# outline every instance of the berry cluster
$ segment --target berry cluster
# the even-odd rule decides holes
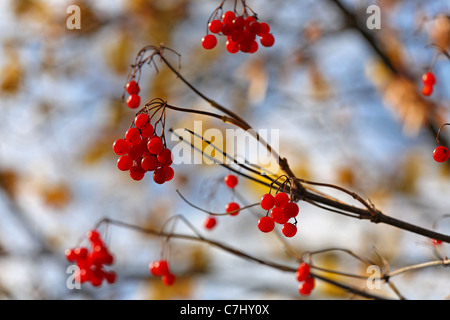
[[[116,274],[111,271],[107,271],[103,269],[103,265],[110,265],[113,263],[114,259],[105,245],[102,240],[97,230],[92,230],[87,233],[87,237],[91,243],[91,252],[85,247],[79,247],[65,250],[66,259],[70,262],[75,262],[79,268],[79,269],[75,275],[75,279],[81,283],[89,281],[93,286],[97,287],[101,285],[104,279],[110,284],[116,282]]]
[[[270,26],[265,22],[258,22],[255,16],[238,15],[233,11],[226,11],[221,18],[217,17],[209,22],[208,29],[212,34],[207,34],[202,40],[202,46],[206,49],[213,49],[217,44],[217,37],[213,34],[226,36],[227,40],[226,44],[226,48],[229,53],[236,53],[240,51],[246,53],[255,53],[259,47],[257,40],[257,35],[262,46],[269,47],[273,46],[275,39],[273,35],[270,31]]]
[[[162,279],[163,284],[170,286],[174,284],[176,279],[176,276],[172,273],[170,272],[168,262],[165,260],[161,259],[161,260],[151,262],[149,266],[150,273],[154,276],[159,277],[163,278]]]
[[[434,75],[431,71],[427,71],[429,72],[424,73],[422,77],[422,81],[424,85],[423,89],[422,90],[422,94],[425,96],[430,96],[433,92],[433,88],[436,82],[436,80]]]
[[[131,80],[131,81],[127,83],[125,88],[129,95],[127,99],[127,106],[132,109],[137,109],[140,105],[141,99],[139,95],[140,89],[139,85],[138,84],[135,80]]]
[[[113,150],[119,157],[117,163],[117,167],[122,171],[129,171],[131,179],[138,181],[144,177],[146,172],[153,172],[153,180],[159,185],[171,180],[174,176],[174,171],[172,167],[173,158],[171,150],[165,146],[165,142],[162,137],[155,134],[153,125],[150,122],[149,116],[145,113],[139,113],[134,120],[134,127],[130,127],[126,132],[124,139],[117,139],[113,144]]]
[[[297,222],[292,223],[288,222],[291,218],[295,218],[299,212],[299,206],[294,202],[290,201],[288,194],[281,192],[273,196],[269,193],[262,196],[260,203],[262,209],[269,211],[270,209],[270,215],[267,215],[260,218],[258,222],[258,227],[261,231],[266,233],[271,232],[274,228],[276,223],[283,225],[282,232],[286,237],[293,237],[297,232]]]
[[[308,263],[302,262],[299,266],[295,274],[296,278],[300,283],[299,288],[299,293],[303,296],[307,296],[311,293],[315,286],[315,278],[311,276],[310,271],[310,267]]]

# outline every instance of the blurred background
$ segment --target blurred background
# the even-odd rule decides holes
[[[80,291],[66,288],[68,275],[64,249],[76,246],[90,229],[104,217],[158,230],[170,216],[182,215],[205,236],[260,258],[294,267],[298,264],[285,247],[299,253],[336,247],[348,249],[363,257],[380,261],[377,252],[389,261],[391,270],[437,259],[429,239],[385,225],[378,225],[341,216],[301,202],[297,236],[283,242],[273,233],[264,235],[256,229],[257,216],[265,213],[260,210],[243,211],[236,217],[219,217],[217,227],[208,232],[202,225],[206,215],[183,202],[175,190],[197,205],[219,213],[232,198],[243,205],[257,202],[268,189],[241,179],[233,194],[222,182],[228,171],[220,166],[183,164],[175,167],[175,180],[160,186],[148,176],[138,182],[117,169],[112,143],[123,136],[137,111],[127,108],[122,96],[130,66],[141,47],[163,43],[181,54],[181,73],[209,97],[237,112],[256,129],[279,130],[279,149],[299,178],[338,184],[368,198],[386,214],[449,235],[450,218],[433,225],[443,214],[449,214],[450,166],[432,161],[437,129],[449,120],[450,62],[430,44],[450,50],[450,1],[385,0],[247,1],[261,20],[269,23],[276,40],[272,48],[260,48],[256,54],[229,54],[225,49],[225,39],[219,36],[217,48],[207,51],[200,46],[209,18],[221,1],[191,0],[97,0],[93,1],[7,0],[0,2],[0,293],[1,299],[350,299],[358,297],[319,281],[310,297],[299,296],[294,274],[283,272],[237,257],[197,241],[171,240],[170,263],[178,281],[169,288],[148,273],[148,263],[160,257],[161,240],[126,228],[110,225],[106,231],[108,244],[116,259],[112,269],[118,274],[117,283],[95,288],[86,283]],[[153,65],[144,66],[140,83],[143,102],[159,97],[181,107],[209,110],[207,106],[156,58],[158,73]],[[412,299],[449,299],[449,268],[435,267],[406,273],[391,279],[403,296]],[[314,257],[314,263],[324,268],[369,276],[361,263],[343,253],[331,252]],[[168,111],[166,128],[193,128],[194,121],[202,120],[203,128],[230,128],[219,121],[195,115]],[[432,97],[421,96],[421,76],[434,61],[433,70],[438,80]],[[366,29],[367,7],[374,4],[381,8],[381,30]],[[81,7],[81,30],[69,30],[66,25],[68,5]],[[365,282],[329,276],[365,290]],[[387,285],[372,292],[398,298]],[[181,220],[175,227],[176,232],[194,234]],[[450,253],[446,243],[437,249],[444,256]],[[448,141],[450,128],[442,131],[441,142]],[[177,66],[178,55],[167,53],[167,58]],[[223,9],[232,9],[233,1],[228,0]]]

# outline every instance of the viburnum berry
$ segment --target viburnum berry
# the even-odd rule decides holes
[[[226,43],[226,48],[228,52],[233,54],[238,52],[239,50],[239,44],[237,42],[230,40],[229,39]]]
[[[96,243],[101,242],[101,240],[99,232],[96,230],[91,230],[87,232],[86,236],[92,243]]]
[[[433,157],[436,162],[444,162],[448,160],[450,156],[450,152],[448,148],[444,146],[439,146],[435,148],[433,152]]]
[[[262,35],[270,33],[270,28],[269,24],[268,24],[265,22],[261,22],[260,24],[260,28],[258,33],[257,34],[258,36],[262,36]]]
[[[133,164],[131,168],[129,169],[129,173],[131,178],[136,181],[139,181],[143,179],[145,175],[145,170],[139,165],[141,164],[135,163],[137,164]]]
[[[141,167],[146,171],[155,171],[160,165],[160,163],[158,161],[156,156],[152,154],[147,154],[149,155],[144,156],[141,161]]]
[[[205,220],[204,223],[204,227],[209,230],[213,229],[216,225],[217,224],[217,220],[216,218],[212,216],[208,216]]]
[[[433,86],[429,85],[425,85],[427,86],[424,86],[422,90],[422,94],[425,96],[430,96],[433,92]]]
[[[137,128],[133,127],[131,128],[130,128],[126,131],[125,138],[126,140],[131,146],[140,144],[142,139],[141,138],[140,132]]]
[[[126,84],[126,90],[130,95],[137,94],[140,92],[140,88],[138,84],[134,79]]]
[[[223,23],[232,23],[235,18],[236,18],[236,14],[232,11],[227,11],[222,15],[222,19]]]
[[[271,217],[267,216],[262,216],[258,221],[258,226],[259,230],[265,233],[271,232],[274,228],[275,227],[275,223],[273,219]]]
[[[123,155],[127,154],[130,148],[130,146],[128,142],[124,139],[117,139],[113,144],[113,151],[118,155]]]
[[[162,276],[162,281],[166,286],[170,286],[174,284],[176,279],[176,276],[174,274],[170,273],[169,273]]]
[[[174,176],[174,171],[172,167],[168,166],[164,166],[161,168],[165,171],[166,177],[166,182],[172,180]]]
[[[294,236],[297,232],[297,228],[296,225],[293,224],[288,222],[283,225],[282,232],[285,236],[289,238]]]
[[[140,97],[140,96],[136,94],[131,94],[127,99],[127,106],[132,109],[135,109],[139,107],[141,98]]]
[[[431,240],[433,245],[436,246],[440,246],[442,243],[442,241],[434,239]]]
[[[307,296],[311,293],[315,286],[315,278],[313,277],[309,277],[299,285],[299,293],[303,296]]]
[[[288,202],[283,208],[284,214],[290,218],[296,217],[297,216],[299,212],[299,208],[297,204],[293,202]]]
[[[274,45],[275,40],[274,36],[270,33],[267,33],[260,36],[260,38],[261,45],[262,45],[266,47],[270,47]]]
[[[203,48],[207,49],[208,50],[213,49],[217,44],[217,39],[214,35],[210,34],[209,34],[202,38],[202,44]]]
[[[157,276],[163,276],[169,274],[169,268],[168,263],[166,260],[162,259],[160,260],[155,261],[151,263],[150,262],[149,268],[152,275]]]
[[[155,170],[153,174],[153,179],[157,184],[161,184],[165,183],[167,178],[166,172],[163,168],[159,168]]]
[[[163,148],[157,157],[158,162],[162,165],[170,165],[172,162],[172,154],[171,150],[167,148]]]
[[[310,266],[306,262],[302,262],[297,269],[295,276],[297,280],[297,281],[302,282],[306,280],[306,279],[310,277]]]
[[[436,83],[436,79],[433,73],[434,72],[429,71],[425,73],[424,73],[422,77],[422,81],[425,86],[432,86]]]
[[[137,115],[134,120],[135,126],[140,129],[142,129],[145,127],[149,120],[149,116],[147,114],[143,113],[142,113],[138,115]]]
[[[126,155],[122,155],[124,156],[119,157],[117,161],[117,165],[118,169],[122,171],[126,171],[130,170],[133,164],[133,161],[130,156]]]
[[[286,216],[282,207],[275,207],[271,210],[270,215],[274,221],[275,222],[279,224],[283,224],[283,225],[288,222],[290,218],[287,216]]]
[[[77,258],[77,254],[75,253],[74,249],[66,249],[65,252],[66,259],[70,262],[75,262]]]
[[[289,202],[289,198],[288,194],[287,194],[283,192],[279,192],[281,193],[277,193],[274,197],[274,205],[278,207],[283,207]]]
[[[234,202],[229,202],[225,207],[226,212],[230,214],[228,215],[234,216],[238,215],[240,211],[239,212],[240,206],[238,203]],[[237,212],[234,212],[235,211]]]
[[[141,128],[141,136],[144,138],[150,138],[154,133],[154,128],[152,124],[148,122],[145,126],[146,127]]]
[[[232,174],[228,174],[224,179],[224,181],[227,187],[233,190],[238,183],[238,177]]]
[[[222,22],[220,20],[216,19],[211,21],[208,26],[210,32],[214,33],[216,34],[221,32],[222,28]]]
[[[147,145],[147,148],[150,153],[157,155],[163,150],[164,146],[162,141],[160,137],[156,136],[152,136],[149,141]]]
[[[261,208],[265,210],[269,210],[273,208],[274,206],[274,197],[270,194],[267,194],[263,195],[260,201]]]

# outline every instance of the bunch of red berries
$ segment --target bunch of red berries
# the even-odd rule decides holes
[[[140,88],[138,84],[135,80],[132,80],[126,84],[126,88],[125,88],[129,95],[127,99],[127,106],[132,109],[135,109],[139,107],[141,100],[140,95],[139,97]]]
[[[273,35],[270,31],[270,26],[265,22],[258,22],[254,16],[236,15],[235,11],[226,11],[220,19],[214,19],[208,23],[208,30],[213,34],[207,34],[202,40],[202,46],[206,49],[213,49],[217,44],[217,39],[214,34],[226,36],[227,38],[226,47],[227,51],[234,54],[240,51],[246,53],[254,53],[258,50],[259,46],[256,40],[257,35],[262,46],[269,47],[273,46],[275,39]]]
[[[311,293],[315,286],[315,278],[311,276],[310,271],[310,267],[308,263],[302,262],[299,266],[297,270],[295,275],[298,282],[299,281],[300,282],[299,289],[299,293],[304,296],[308,296]]]
[[[111,271],[107,271],[103,269],[104,265],[112,265],[114,259],[105,245],[102,240],[97,230],[92,230],[87,233],[87,237],[91,243],[91,252],[85,247],[79,247],[71,249],[67,249],[65,252],[66,257],[69,262],[75,262],[79,269],[75,275],[75,279],[81,283],[89,282],[96,287],[100,286],[105,279],[110,284],[116,282],[116,274]]]
[[[431,71],[429,71],[422,75],[422,81],[424,85],[423,89],[422,90],[422,94],[425,96],[430,96],[433,92],[433,86],[435,85],[436,81],[436,79],[434,75]]]
[[[160,260],[151,262],[149,266],[150,273],[154,276],[163,278],[162,279],[162,281],[165,285],[169,286],[173,285],[176,279],[176,276],[172,273],[170,272],[168,263],[166,260],[162,259]]]
[[[295,218],[299,212],[299,206],[294,202],[290,201],[288,194],[281,192],[273,196],[269,193],[262,196],[260,203],[262,209],[269,211],[270,209],[270,215],[267,215],[260,218],[258,222],[258,228],[263,232],[267,233],[272,231],[275,227],[275,223],[282,224],[282,233],[287,237],[293,237],[297,232],[297,222],[292,223],[288,222],[291,218]]]
[[[153,125],[150,122],[149,116],[145,113],[141,113],[136,116],[134,120],[134,127],[130,127],[126,132],[124,139],[117,139],[113,144],[113,151],[120,156],[117,162],[118,168],[122,171],[129,171],[132,179],[139,181],[144,177],[146,172],[153,172],[153,180],[159,185],[171,180],[174,176],[174,171],[172,167],[173,158],[171,150],[166,147],[162,137],[155,134]]]

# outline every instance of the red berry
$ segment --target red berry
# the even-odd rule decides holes
[[[432,239],[432,244],[435,246],[440,246],[442,243],[442,241],[434,239]]]
[[[231,189],[235,188],[235,187],[238,183],[238,177],[232,174],[228,174],[224,179],[226,186]]]
[[[226,48],[228,52],[233,54],[238,52],[239,50],[239,44],[237,42],[230,40],[229,39],[226,43]]]
[[[287,223],[290,218],[284,214],[284,211],[282,207],[274,207],[269,215],[275,220],[273,221],[279,224],[283,224]]]
[[[222,16],[222,20],[224,24],[227,23],[232,23],[235,18],[236,18],[236,14],[232,11],[229,11],[225,12]]]
[[[230,214],[231,216],[235,216],[239,214],[240,205],[235,202],[231,202],[227,204],[225,208],[226,212]],[[235,211],[237,212],[234,212]]]
[[[422,94],[425,96],[430,96],[433,92],[433,86],[427,85],[425,86],[424,86],[422,90]]]
[[[173,274],[169,273],[162,276],[162,280],[163,282],[166,286],[170,286],[174,284],[176,279],[176,276]]]
[[[432,86],[436,83],[436,79],[433,73],[429,71],[422,75],[422,81],[425,86]]]
[[[146,171],[155,171],[160,165],[155,155],[150,154],[145,156],[144,156],[141,161],[141,167]]]
[[[141,143],[134,145],[131,146],[129,152],[128,151],[128,156],[133,160],[137,160],[142,157],[145,150],[145,147],[142,146],[142,140]]]
[[[111,284],[115,282],[117,278],[116,273],[114,272],[106,272],[105,271],[104,276],[107,282]]]
[[[168,166],[164,166],[161,168],[165,171],[166,175],[166,182],[172,180],[174,176],[174,171],[172,167]]]
[[[71,262],[75,262],[77,260],[77,256],[74,251],[74,249],[66,249],[65,252],[66,259]]]
[[[256,21],[253,21],[248,24],[248,29],[251,33],[256,34],[258,34],[260,32],[261,28],[260,23]]]
[[[225,23],[224,21],[222,28],[222,34],[226,36],[231,35],[234,30],[231,22],[229,23]]]
[[[127,99],[127,106],[130,108],[135,109],[139,107],[140,103],[140,96],[136,94],[131,94]]]
[[[142,127],[141,130],[141,134],[143,138],[150,138],[154,133],[154,128],[150,122],[148,122],[143,129]]]
[[[238,29],[243,29],[245,25],[245,20],[242,16],[238,16],[233,20],[232,24],[233,22],[233,27],[235,30]]]
[[[214,33],[216,34],[221,32],[222,28],[222,23],[221,21],[216,19],[211,21],[208,26],[210,32]]]
[[[88,252],[87,248],[83,247],[81,247],[73,249],[73,251],[76,257],[76,259],[85,259],[87,256]]]
[[[269,210],[273,208],[274,206],[274,197],[270,194],[267,194],[263,195],[260,201],[260,206],[261,204],[262,209],[267,210]]]
[[[261,22],[260,25],[260,29],[257,35],[260,36],[265,35],[263,34],[268,34],[270,31],[270,27],[267,23],[263,22]]]
[[[133,161],[130,156],[125,155],[120,157],[119,158],[117,161],[117,165],[118,169],[122,171],[126,171],[130,170],[133,164]]]
[[[265,217],[261,217],[258,222],[258,226],[259,230],[266,233],[270,232],[274,229],[275,225],[275,224],[274,220],[271,217],[267,216],[263,216]]]
[[[135,117],[134,122],[137,128],[142,129],[145,127],[149,119],[148,115],[144,113],[141,113]]]
[[[288,202],[283,208],[284,213],[287,217],[292,218],[298,215],[299,211],[299,208],[297,204],[292,202]]]
[[[96,230],[89,230],[91,231],[87,232],[86,237],[93,243],[97,243],[102,242],[101,239],[99,232]]]
[[[140,92],[140,88],[136,81],[132,80],[133,81],[128,82],[126,86],[126,90],[130,95],[137,94]]]
[[[306,280],[299,285],[299,293],[304,296],[308,296],[314,288],[315,286],[315,281],[313,277],[308,277]]]
[[[168,264],[166,260],[158,260],[160,261],[155,261],[150,264],[149,267],[151,274],[153,274],[155,276],[163,276],[169,274],[169,269]]]
[[[130,146],[128,142],[124,139],[117,139],[113,144],[113,151],[118,155],[124,155],[128,153]]]
[[[444,146],[437,146],[433,152],[433,157],[436,162],[444,162],[448,160],[450,156],[450,153],[448,148]]]
[[[158,162],[162,165],[170,165],[172,162],[172,154],[171,150],[167,148],[163,148],[157,157]]]
[[[289,238],[294,236],[297,232],[297,226],[291,223],[286,223],[283,225],[282,232],[285,236]]]
[[[204,227],[209,230],[213,229],[215,227],[217,223],[217,219],[214,217],[212,216],[210,216],[206,218],[204,222]]]
[[[306,279],[310,277],[310,267],[308,263],[302,262],[299,266],[295,274],[297,281],[302,282],[306,280]]]
[[[133,165],[130,169],[130,176],[132,179],[137,181],[142,180],[145,175],[145,171],[141,166],[136,164],[137,165]]]
[[[263,34],[260,38],[261,45],[265,46],[266,47],[270,47],[274,45],[275,40],[274,36],[270,33],[265,33],[267,34]]]
[[[209,34],[204,37],[203,37],[202,41],[202,45],[204,49],[213,49],[217,44],[217,39],[214,35],[210,34]]]
[[[250,53],[255,53],[258,49],[259,47],[257,41],[254,40],[251,44],[251,46],[249,52]]]
[[[288,194],[287,194],[283,192],[279,192],[281,193],[277,193],[274,197],[274,205],[278,207],[283,207],[289,202],[289,198]]]
[[[157,155],[163,150],[164,146],[162,141],[160,137],[156,136],[152,136],[149,141],[147,145],[147,148],[150,153]]]
[[[142,139],[140,133],[140,131],[136,128],[133,127],[128,129],[125,135],[125,138],[126,140],[131,146],[140,144]]]
[[[166,182],[167,177],[166,172],[163,168],[158,168],[160,169],[156,169],[153,174],[153,180],[158,184],[162,184]]]

